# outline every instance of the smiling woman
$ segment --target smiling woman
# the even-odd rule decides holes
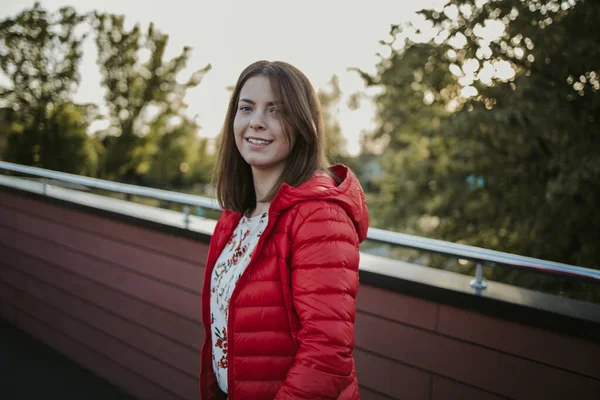
[[[303,73],[288,63],[259,61],[246,68],[239,77],[230,101],[225,122],[214,180],[219,201],[224,209],[211,239],[202,295],[202,316],[206,336],[201,358],[200,388],[202,399],[359,399],[354,361],[354,325],[358,280],[359,244],[365,239],[369,220],[363,192],[355,175],[344,165],[327,166],[320,108],[314,89]]]
[[[253,176],[256,180],[258,174],[259,181],[268,182],[270,176],[275,178],[282,175],[286,159],[294,145],[296,140],[295,132],[284,129],[285,121],[281,118],[282,104],[276,101],[274,96],[269,77],[257,75],[248,79],[242,88],[237,111],[234,120],[234,133],[237,148],[244,159],[253,169]],[[259,198],[265,197],[259,194]]]
[[[259,61],[247,67],[240,76],[228,106],[214,182],[219,200],[224,208],[242,212],[253,210],[257,215],[264,207],[265,203],[273,199],[281,184],[286,183],[295,187],[307,180],[318,171],[327,171],[328,164],[325,155],[325,141],[318,98],[308,78],[295,67],[287,63]],[[257,140],[272,141],[269,145],[258,144]]]

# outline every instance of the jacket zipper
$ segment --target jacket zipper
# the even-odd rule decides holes
[[[233,365],[231,356],[233,353],[233,342],[234,344],[232,325],[233,327],[234,304],[241,287],[243,283],[244,277],[247,277],[247,272],[254,263],[257,257],[252,257],[236,284],[229,302],[229,314],[227,324],[228,335],[230,339],[227,344],[228,348],[227,356],[228,362],[227,376],[228,400],[233,400],[235,397],[232,391],[233,387],[232,370]],[[266,237],[269,235],[274,225],[274,221],[278,215],[272,215],[270,212],[268,215],[269,219],[268,223],[260,237],[252,254],[260,254]]]

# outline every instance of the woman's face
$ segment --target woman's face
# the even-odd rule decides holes
[[[233,126],[236,145],[242,156],[254,171],[259,170],[281,174],[285,165],[285,161],[294,145],[297,135],[291,131],[289,142],[284,132],[283,121],[280,117],[281,105],[276,102],[269,79],[260,75],[249,78],[241,89]]]

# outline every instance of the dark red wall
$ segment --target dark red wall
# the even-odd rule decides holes
[[[200,298],[207,244],[180,236],[67,207],[0,189],[0,315],[140,399],[198,398],[199,351],[203,338],[201,322]],[[362,399],[600,399],[600,345],[594,343],[426,300],[362,284],[360,288],[356,326],[356,359]]]

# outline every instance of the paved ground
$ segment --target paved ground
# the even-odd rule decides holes
[[[52,400],[56,399],[67,400],[75,399],[80,400],[135,400],[106,381],[80,366],[51,348],[36,340],[26,333],[0,319],[0,400],[24,400],[35,399]]]

